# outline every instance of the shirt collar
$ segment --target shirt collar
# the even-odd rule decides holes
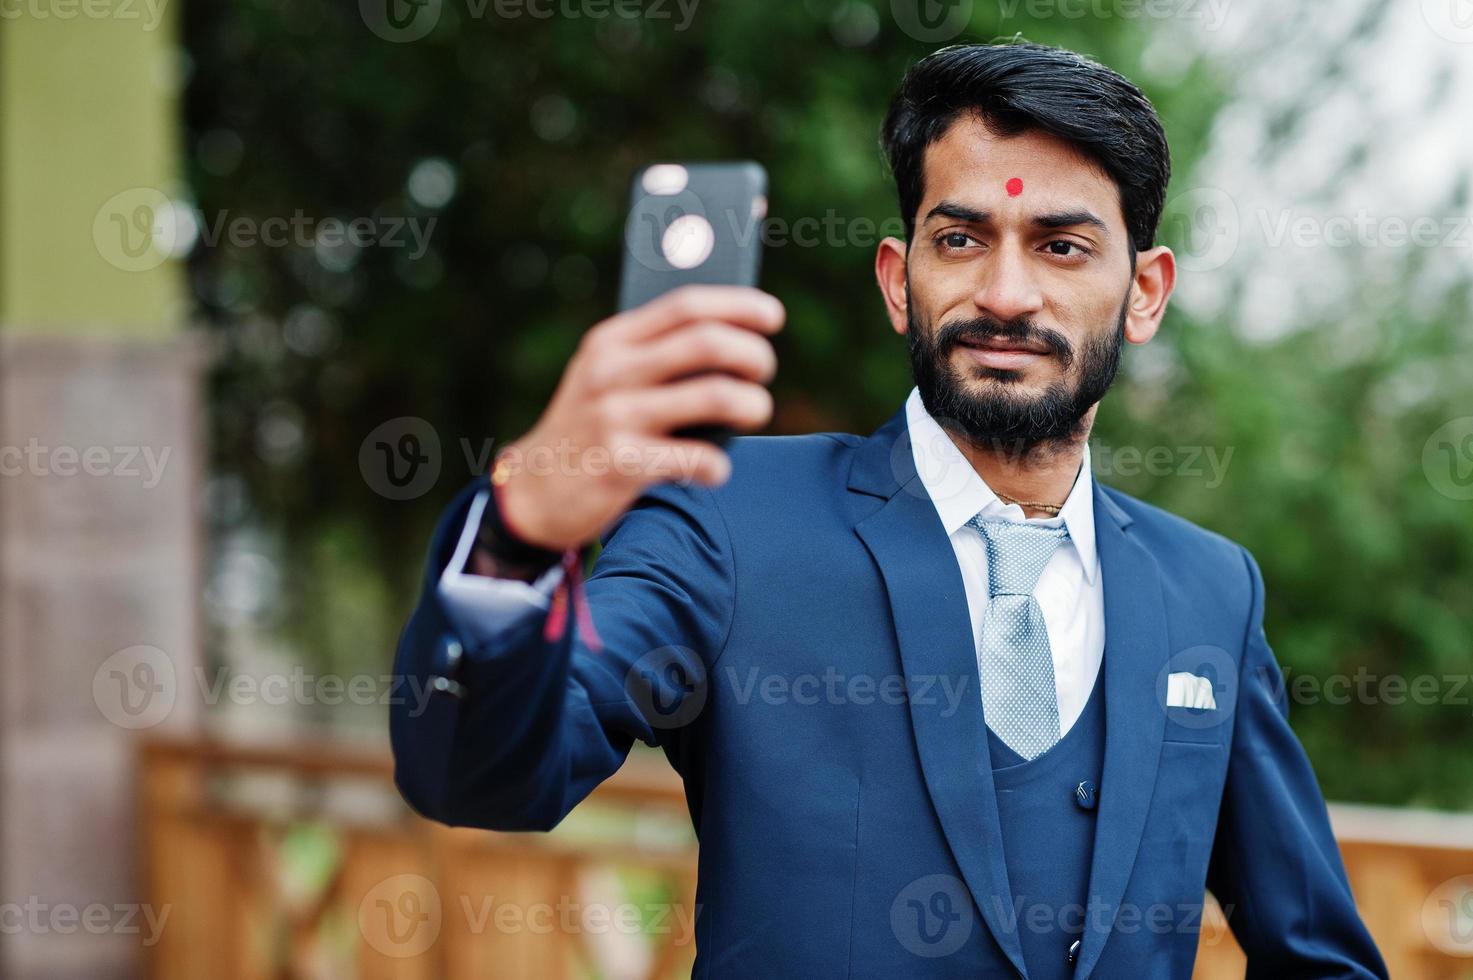
[[[917,388],[913,388],[906,402],[906,417],[917,474],[933,503],[949,537],[979,513],[1004,520],[1027,521],[1047,526],[1065,526],[1082,564],[1088,582],[1093,585],[1099,568],[1096,551],[1090,450],[1086,440],[1078,476],[1057,517],[1027,519],[1020,505],[1003,503],[981,477],[944,430],[925,409]]]

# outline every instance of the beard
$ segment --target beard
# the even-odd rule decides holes
[[[1023,453],[1072,441],[1081,434],[1086,415],[1111,387],[1118,369],[1123,346],[1128,294],[1113,327],[1093,331],[1077,349],[1061,332],[1035,325],[1025,317],[1006,323],[988,316],[953,322],[932,331],[919,329],[914,304],[909,304],[907,338],[913,377],[926,410],[945,428],[976,446],[1010,447]],[[952,366],[951,355],[963,340],[980,342],[990,337],[1022,343],[1042,343],[1057,362],[1062,376],[1035,395],[1022,392],[1023,373],[1016,370],[974,366],[965,377]],[[975,381],[992,382],[975,391]]]

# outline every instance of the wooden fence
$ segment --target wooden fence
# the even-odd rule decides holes
[[[145,901],[169,918],[147,955],[147,975],[157,980],[447,980],[493,978],[656,980],[688,976],[694,955],[695,848],[680,783],[660,758],[637,754],[550,835],[509,835],[443,827],[414,816],[393,791],[390,761],[382,751],[315,744],[273,748],[231,746],[208,740],[155,739],[142,744],[140,817]],[[1473,978],[1473,818],[1340,806],[1333,813],[1353,886],[1395,978],[1454,980]],[[1203,920],[1197,979],[1242,978],[1245,962],[1215,905]]]

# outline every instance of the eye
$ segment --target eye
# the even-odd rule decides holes
[[[1045,248],[1049,250],[1049,254],[1064,258],[1074,258],[1086,256],[1090,254],[1089,250],[1076,242],[1064,239],[1056,239],[1047,243]]]
[[[955,250],[963,250],[970,244],[975,244],[976,240],[964,233],[959,231],[942,232],[936,239],[937,244],[946,249]]]

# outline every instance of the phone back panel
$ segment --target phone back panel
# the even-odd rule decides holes
[[[689,284],[757,285],[760,270],[761,224],[766,215],[767,174],[762,166],[754,162],[724,162],[720,163],[654,164],[635,176],[625,233],[625,250],[619,302],[620,311],[639,306],[672,289]]]

